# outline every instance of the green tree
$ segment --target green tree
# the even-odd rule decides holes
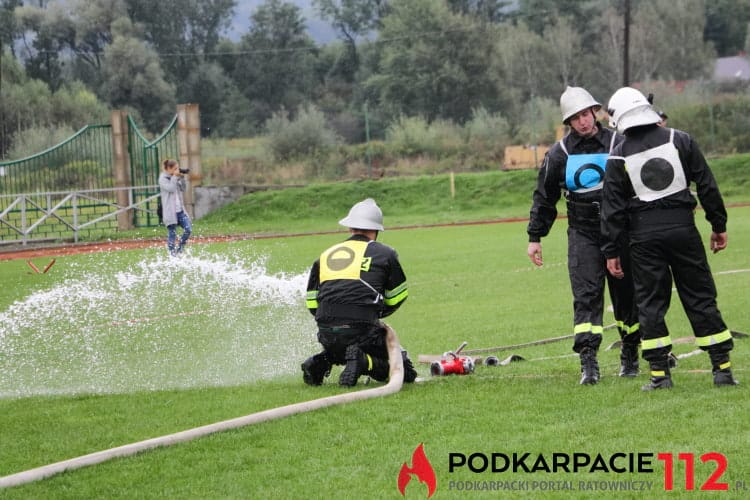
[[[127,11],[131,20],[142,27],[144,39],[154,48],[162,61],[167,79],[174,84],[177,90],[177,98],[182,102],[192,91],[180,84],[187,79],[192,68],[205,60],[205,54],[213,52],[219,43],[221,34],[230,24],[236,0],[161,0],[157,2],[150,0],[123,0],[127,5]]]
[[[0,0],[0,54],[4,53],[6,47],[10,50],[11,54],[15,55],[14,41],[18,35],[18,28],[14,13],[15,9],[23,5],[23,0]]]
[[[558,19],[563,17],[569,20],[572,25],[576,27],[581,38],[583,47],[587,50],[596,51],[595,42],[596,34],[600,28],[593,20],[597,19],[606,7],[618,7],[622,0],[590,0],[586,1],[576,0],[518,0],[518,9],[510,14],[516,23],[524,23],[530,30],[539,35],[543,35],[549,26],[556,24]]]
[[[110,27],[114,19],[126,15],[124,0],[71,0],[67,2],[52,2],[48,5],[33,6],[29,5],[15,10],[15,14],[18,25],[24,31],[22,36],[27,71],[30,76],[42,79],[54,90],[67,80],[80,79],[93,87],[100,83],[101,57],[105,48],[112,40]]]
[[[750,20],[750,0],[710,0],[705,3],[705,18],[704,39],[713,44],[719,56],[732,56],[743,50],[746,38],[750,32],[747,27]]]
[[[335,71],[349,82],[353,81],[356,73],[359,68],[359,56],[357,50],[357,42],[359,38],[366,36],[379,28],[381,19],[386,12],[387,0],[312,0],[321,17],[330,21],[336,30],[346,49],[337,61]]]
[[[51,94],[50,98],[51,108],[51,121],[56,124],[65,124],[77,130],[89,124],[109,123],[110,117],[110,110],[97,96],[80,81],[66,83],[56,92]]]
[[[562,88],[572,83],[577,84],[582,73],[581,68],[581,60],[584,52],[582,47],[581,38],[567,17],[560,17],[555,24],[548,26],[544,33],[543,38],[550,49],[553,64]]]
[[[498,90],[495,78],[487,70],[493,57],[493,28],[478,22],[472,18],[451,13],[443,0],[396,0],[391,3],[391,11],[384,19],[378,42],[381,49],[376,71],[371,74],[365,83],[391,119],[400,116],[422,116],[431,121],[437,118],[451,119],[461,124],[470,117],[471,110],[484,103],[497,104]]]
[[[305,30],[305,22],[298,7],[292,4],[278,0],[269,0],[258,8],[251,17],[251,26],[249,32],[243,36],[238,48],[238,56],[232,77],[237,86],[250,102],[249,118],[254,127],[259,127],[278,109],[295,109],[312,98],[318,83],[315,78],[316,46]]]
[[[518,89],[521,93],[521,101],[525,102],[534,97],[559,95],[564,88],[560,79],[555,77],[555,60],[552,52],[551,43],[547,43],[542,37],[531,31],[525,23],[520,23],[516,26],[505,26],[501,36],[496,43],[496,49],[501,56],[506,69],[506,74],[510,76],[508,84]]]
[[[496,23],[506,20],[509,14],[513,2],[504,0],[446,0],[450,8],[455,13],[473,16],[480,20]]]
[[[0,66],[3,70],[0,76],[0,157],[4,158],[12,147],[15,137],[24,130],[37,124],[46,125],[47,119],[50,115],[50,96],[51,92],[45,82],[29,78],[20,63],[7,54],[0,54]]]
[[[80,82],[65,84],[55,92],[51,91],[44,81],[28,78],[19,63],[5,53],[1,62],[3,70],[0,88],[0,157],[4,158],[12,148],[16,155],[23,155],[34,153],[59,142],[61,131],[78,130],[86,124],[108,122],[109,110],[97,97]],[[35,151],[28,148],[32,144],[42,144],[40,148]],[[50,130],[49,134],[44,133],[45,128]]]
[[[294,119],[290,119],[287,111],[282,109],[274,113],[266,122],[264,126],[268,140],[269,147],[275,159],[279,161],[285,161],[307,155],[312,155],[324,153],[341,142],[341,138],[336,135],[328,126],[324,115],[313,105],[305,105],[298,110]]]
[[[610,76],[611,85],[607,87],[607,92],[611,93],[622,85],[624,79],[623,62],[624,32],[624,23],[623,16],[613,7],[609,7],[603,12],[596,23],[602,27],[600,35],[599,51],[600,59],[600,71]]]
[[[57,3],[53,3],[46,8],[29,5],[16,8],[14,12],[15,18],[18,28],[22,35],[23,58],[27,73],[30,77],[42,80],[53,90],[59,88],[62,83],[62,69],[61,52],[70,45],[70,41],[74,36],[74,29],[70,19],[62,6]]]
[[[101,90],[102,97],[114,108],[135,108],[142,116],[149,131],[160,131],[174,114],[175,104],[175,88],[166,81],[164,72],[157,54],[143,41],[137,37],[133,26],[128,18],[120,18],[112,24],[113,42],[105,48],[103,62],[103,84]]]
[[[655,0],[651,2],[644,2],[640,4],[634,16],[631,31],[631,73],[633,81],[644,81],[656,79],[673,80],[685,80],[707,76],[715,55],[712,49],[703,39],[705,21],[703,0],[684,0],[680,1],[681,9],[675,9],[673,0]]]
[[[247,137],[253,136],[258,134],[258,130],[254,124],[250,121],[252,104],[233,84],[220,105],[220,119],[217,124],[217,135],[224,138]]]
[[[111,25],[116,19],[127,16],[125,0],[73,0],[71,10],[75,37],[71,47],[75,52],[78,59],[98,73],[101,68],[101,57],[106,46],[112,43]]]

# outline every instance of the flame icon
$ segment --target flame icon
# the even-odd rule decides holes
[[[423,443],[420,443],[413,453],[412,458],[412,467],[409,467],[406,462],[402,464],[398,479],[398,489],[404,497],[406,487],[412,478],[413,473],[420,482],[426,484],[428,491],[427,498],[430,498],[434,493],[436,489],[436,476],[431,464],[424,453]]]

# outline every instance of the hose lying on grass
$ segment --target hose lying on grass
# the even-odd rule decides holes
[[[131,456],[140,452],[159,447],[163,447],[191,440],[211,434],[327,407],[372,398],[390,395],[400,391],[403,383],[403,363],[399,341],[393,329],[385,324],[387,332],[386,339],[390,365],[389,380],[387,384],[379,387],[336,395],[266,410],[248,415],[171,434],[97,452],[6,476],[0,478],[0,488],[10,487],[24,484],[49,477],[62,472],[100,463],[114,458]]]

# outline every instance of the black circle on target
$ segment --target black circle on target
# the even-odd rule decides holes
[[[577,188],[586,188],[595,186],[601,182],[604,176],[604,170],[600,165],[589,163],[581,166],[574,174],[574,183]]]
[[[640,174],[641,182],[648,188],[653,191],[662,191],[672,184],[675,174],[673,167],[668,161],[662,158],[652,158],[645,162],[641,168]]]

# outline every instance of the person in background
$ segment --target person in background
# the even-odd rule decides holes
[[[663,111],[659,110],[655,110],[659,117],[660,117],[660,121],[656,124],[662,127],[666,127],[667,125],[668,116]],[[649,104],[653,106],[654,102],[654,94],[650,92],[646,98]]]
[[[567,87],[560,99],[563,123],[572,130],[548,151],[539,172],[527,229],[529,244],[526,252],[534,265],[543,265],[541,239],[548,234],[557,216],[556,206],[563,192],[566,200],[568,219],[568,268],[573,297],[573,330],[575,335],[573,351],[579,353],[581,366],[580,384],[589,385],[598,383],[600,375],[597,353],[602,340],[605,281],[608,285],[616,323],[622,342],[620,376],[635,377],[639,372],[638,351],[640,336],[632,283],[629,279],[617,280],[608,275],[605,257],[601,250],[600,208],[605,165],[610,151],[622,138],[612,131],[601,126],[595,114],[602,106],[583,87]]]
[[[693,330],[698,347],[710,355],[714,386],[730,386],[738,384],[732,374],[729,354],[733,347],[732,335],[723,320],[717,305],[717,291],[700,234],[695,223],[696,200],[690,189],[690,184],[695,183],[698,200],[711,227],[710,248],[715,254],[727,247],[727,213],[716,181],[698,146],[687,132],[659,126],[661,119],[641,92],[633,88],[623,86],[613,94],[608,104],[611,124],[626,137],[612,152],[607,162],[602,207],[602,232],[607,242],[604,246],[608,270],[613,277],[622,278],[629,272],[621,267],[621,246],[611,242],[618,242],[626,231],[629,235],[631,267],[638,305],[640,326],[642,333],[642,356],[650,364],[650,383],[641,388],[646,391],[673,388],[670,370],[671,339],[665,320],[671,299],[673,282]]]
[[[324,350],[302,362],[303,380],[309,385],[321,385],[330,372],[332,365],[346,365],[339,377],[339,385],[347,387],[355,386],[360,376],[367,375],[378,381],[387,381],[390,371],[386,338],[386,329],[381,319],[391,315],[400,308],[408,297],[407,281],[396,251],[390,247],[376,241],[380,230],[384,231],[382,211],[373,199],[369,198],[354,205],[339,224],[349,228],[350,238],[324,251],[311,267],[307,288],[306,307],[315,318],[318,329],[317,337]],[[404,369],[404,382],[411,383],[416,379],[417,373],[406,352],[402,350]]]
[[[159,182],[163,222],[168,231],[167,244],[170,255],[175,256],[182,252],[192,232],[191,220],[185,208],[184,201],[184,195],[187,185],[185,175],[188,171],[180,168],[179,163],[173,159],[165,159],[163,163],[163,170],[159,178]],[[177,240],[177,226],[182,227],[182,233],[178,245]]]
[[[657,111],[658,117],[659,115],[660,121],[656,124],[661,127],[666,127],[668,118],[667,114],[662,111]]]

